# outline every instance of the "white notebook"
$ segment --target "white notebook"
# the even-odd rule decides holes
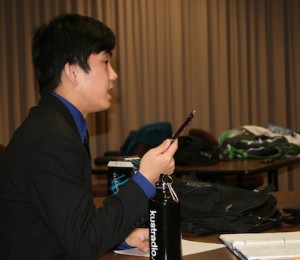
[[[284,232],[274,233],[236,234],[224,234],[220,235],[219,239],[236,255],[241,259],[247,259],[251,260],[258,259],[280,259],[295,258],[300,257],[300,230],[295,232]]]

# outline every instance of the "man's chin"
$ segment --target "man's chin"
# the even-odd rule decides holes
[[[108,110],[111,106],[111,102],[109,102],[105,105],[104,105],[98,110],[99,112],[102,111]]]

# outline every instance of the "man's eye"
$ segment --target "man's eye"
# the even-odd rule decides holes
[[[109,64],[109,60],[105,60],[104,62],[107,66]]]

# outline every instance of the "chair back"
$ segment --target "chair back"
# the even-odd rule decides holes
[[[6,148],[6,146],[2,144],[0,144],[0,159],[4,153],[4,152]]]

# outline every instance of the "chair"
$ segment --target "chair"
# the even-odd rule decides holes
[[[4,152],[6,148],[6,146],[2,144],[0,144],[0,159],[4,153]]]
[[[189,130],[188,134],[190,135],[194,135],[203,137],[207,140],[213,145],[211,146],[217,147],[219,145],[218,142],[213,135],[206,131],[202,129],[197,129],[193,128]]]
[[[93,197],[103,197],[107,196],[108,192],[107,178],[106,176],[92,175],[92,191]]]

